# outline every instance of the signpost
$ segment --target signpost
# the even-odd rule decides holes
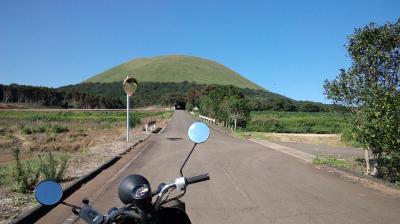
[[[127,95],[127,121],[126,125],[127,129],[126,136],[126,141],[129,142],[130,140],[129,134],[130,130],[129,123],[129,97],[133,95],[136,92],[138,83],[136,79],[132,77],[128,76],[127,77],[123,82],[123,89],[124,91]]]

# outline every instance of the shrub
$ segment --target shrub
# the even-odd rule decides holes
[[[378,178],[382,178],[389,181],[389,182],[396,183],[396,182],[400,183],[400,158],[396,156],[397,157],[391,156],[383,156],[376,158],[378,173],[377,171],[377,176]]]
[[[21,129],[21,133],[27,135],[29,135],[33,133],[32,129],[29,127],[23,126]]]
[[[135,114],[132,115],[131,113],[129,121],[130,127],[136,127],[136,126],[141,124],[141,120],[140,117]]]
[[[55,158],[51,152],[46,153],[48,154],[43,155],[39,155],[40,165],[40,172],[42,175],[44,179],[48,179],[60,182],[63,180],[66,170],[68,166],[68,162],[69,158],[67,156],[63,155],[58,158]]]
[[[36,131],[38,133],[43,133],[47,131],[47,129],[48,129],[46,125],[42,125],[38,127]]]
[[[26,193],[32,191],[36,185],[39,179],[40,173],[40,171],[36,165],[35,167],[34,161],[26,160],[28,161],[22,162],[20,159],[19,154],[20,156],[20,150],[15,148],[14,153],[14,158],[16,161],[16,163],[13,175],[14,179],[16,182],[16,190],[17,192]]]
[[[7,131],[7,129],[5,128],[0,127],[0,135],[2,136],[6,135]]]
[[[68,127],[59,125],[53,125],[52,127],[52,131],[55,133],[59,134],[60,133],[68,132],[69,131]]]

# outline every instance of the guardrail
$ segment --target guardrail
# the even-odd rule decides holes
[[[216,119],[210,118],[205,116],[199,115],[200,119],[202,119],[206,121],[207,122],[215,124],[216,123]]]

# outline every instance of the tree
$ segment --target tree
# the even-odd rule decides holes
[[[234,130],[236,131],[238,125],[244,127],[249,117],[249,115],[248,104],[246,100],[242,98],[234,98],[236,97],[229,99],[228,104],[229,108],[228,109],[229,118],[234,120]]]
[[[221,122],[226,126],[239,126],[243,127],[245,126],[249,116],[248,101],[242,93],[240,89],[236,87],[232,86],[208,86],[204,91],[199,101],[199,107],[202,113],[214,118]]]
[[[349,107],[355,116],[353,119],[353,131],[356,139],[365,146],[366,149],[371,149],[375,158],[378,171],[378,176],[386,179],[392,182],[400,181],[400,83],[400,19],[395,23],[387,23],[381,26],[375,24],[371,24],[360,29],[356,29],[353,35],[349,37],[349,42],[347,48],[349,55],[352,60],[352,65],[348,70],[341,69],[339,74],[335,80],[331,81],[326,80],[324,86],[327,97],[339,104]]]

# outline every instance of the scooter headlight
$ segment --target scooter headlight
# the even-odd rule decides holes
[[[121,201],[125,204],[134,203],[138,208],[143,210],[151,206],[151,190],[150,185],[147,179],[141,175],[133,174],[135,175],[130,175],[126,177],[121,181],[118,192],[119,197]]]

